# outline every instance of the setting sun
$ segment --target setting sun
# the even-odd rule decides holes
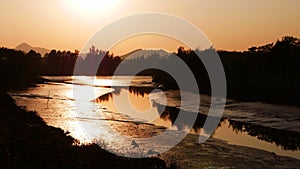
[[[77,12],[78,12],[82,15],[91,15],[105,13],[112,10],[116,4],[117,4],[118,0],[67,0],[67,5]]]

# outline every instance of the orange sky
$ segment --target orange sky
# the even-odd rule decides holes
[[[81,49],[89,38],[96,32],[106,25],[125,16],[143,12],[162,12],[167,13],[181,17],[192,23],[204,32],[217,49],[236,50],[245,50],[249,47],[272,42],[285,35],[292,35],[300,38],[300,0],[253,0],[249,1],[239,0],[190,0],[186,1],[178,0],[141,0],[137,1],[121,0],[28,0],[1,0],[0,5],[1,16],[0,46],[13,48],[22,42],[26,42],[33,46],[38,46],[51,49],[70,50]],[[162,48],[173,52],[181,43],[165,37],[151,36],[133,38],[124,41],[112,50],[117,54],[125,53],[137,48]]]

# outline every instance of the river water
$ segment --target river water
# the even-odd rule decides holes
[[[180,91],[175,90],[171,90],[163,92],[155,89],[155,84],[152,83],[151,77],[142,76],[138,76],[133,79],[126,76],[113,77],[107,76],[101,77],[69,76],[59,77],[43,77],[53,81],[23,90],[11,91],[10,94],[16,101],[19,106],[23,106],[28,110],[36,111],[45,121],[49,125],[61,128],[67,132],[81,143],[102,142],[106,147],[110,147],[117,151],[125,151],[132,147],[132,140],[136,138],[148,138],[159,135],[166,131],[172,131],[178,133],[188,130],[190,134],[199,134],[202,128],[202,120],[209,108],[210,102],[210,96],[201,95],[201,103],[200,112],[194,112],[189,109],[189,105],[181,105]],[[296,107],[280,105],[275,105],[258,102],[240,102],[228,99],[222,119],[219,126],[214,133],[212,137],[227,141],[230,144],[252,147],[300,159],[300,109]],[[191,129],[183,125],[175,125],[174,122],[178,114],[178,110],[182,110],[186,113],[199,113],[196,123]],[[139,144],[150,147],[165,147],[166,145],[156,143],[140,142]],[[200,97],[191,93],[187,93],[189,104],[193,105],[193,98]],[[111,132],[114,132],[127,137],[115,137]],[[115,100],[119,101],[117,107]]]

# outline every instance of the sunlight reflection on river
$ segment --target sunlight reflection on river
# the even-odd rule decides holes
[[[19,106],[26,106],[26,110],[34,110],[43,118],[48,125],[61,128],[66,131],[70,132],[70,135],[80,141],[80,143],[103,142],[108,144],[104,146],[112,146],[120,151],[125,151],[130,148],[132,139],[137,138],[147,138],[155,136],[167,130],[178,132],[186,130],[193,134],[199,134],[202,128],[201,124],[191,129],[183,125],[173,125],[173,121],[176,116],[176,105],[178,101],[177,92],[170,91],[166,92],[169,107],[167,109],[161,104],[156,104],[163,99],[161,93],[150,93],[154,89],[150,77],[141,77],[135,78],[129,85],[127,77],[118,77],[113,84],[110,77],[51,77],[51,79],[57,81],[44,84],[38,84],[37,87],[32,87],[22,91],[14,91],[10,93],[16,101]],[[296,158],[300,156],[299,151],[286,151],[277,146],[272,143],[260,140],[247,134],[247,132],[235,132],[238,131],[230,126],[229,120],[224,120],[215,133],[213,137],[225,140],[233,144],[253,147],[275,152],[281,154],[291,156]],[[115,107],[113,99],[123,100],[124,99],[129,99],[132,106],[139,112],[143,112],[148,111],[140,114],[146,118],[136,118],[140,116],[131,116],[130,111],[125,105],[121,111]],[[114,138],[111,134],[112,131],[128,137],[120,138]],[[163,145],[147,145],[152,147],[165,146]],[[189,105],[182,109],[189,111]],[[198,123],[202,124],[201,117]],[[79,96],[75,98],[74,93]]]

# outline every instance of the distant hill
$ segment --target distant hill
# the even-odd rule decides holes
[[[51,51],[45,48],[37,47],[33,47],[26,43],[22,43],[16,47],[15,50],[20,50],[25,52],[26,53],[30,51],[31,50],[37,51],[36,52],[41,54],[41,56],[44,56],[45,54],[50,52]]]
[[[141,49],[137,49],[135,50],[134,50],[124,55],[120,56],[118,56],[122,59],[124,59],[130,55],[138,51],[143,50]]]
[[[128,58],[129,59],[134,59],[140,57],[144,57],[146,58],[151,55],[156,54],[154,55],[159,55],[159,57],[166,57],[171,55],[171,53],[169,53],[161,49],[157,50],[149,50],[137,49],[133,51],[119,57],[122,59]]]

